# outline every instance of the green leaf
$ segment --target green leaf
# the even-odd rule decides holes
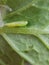
[[[44,9],[44,8],[37,7],[32,5],[32,4],[31,5],[28,4],[33,3],[34,4],[34,3],[38,3],[38,0],[37,1],[34,1],[34,0],[32,1],[32,0],[30,0],[29,1],[27,0],[27,2],[26,1],[25,2],[23,1],[20,2],[20,0],[19,1],[15,0],[17,3],[20,3],[20,7],[19,4],[17,4],[15,3],[14,5],[13,1],[10,0],[10,1],[9,0],[7,1],[7,5],[9,5],[9,7],[11,7],[14,10],[12,12],[8,13],[8,14],[4,20],[5,23],[8,23],[8,22],[17,22],[17,21],[28,21],[28,25],[26,27],[21,27],[20,28],[19,27],[18,28],[17,27],[15,28],[13,27],[13,29],[12,28],[9,29],[9,28],[6,27],[4,28],[4,27],[2,28],[2,32],[5,32],[5,33],[12,33],[13,32],[13,33],[17,33],[18,32],[18,33],[25,33],[26,34],[26,32],[25,32],[27,30],[27,34],[34,34],[34,33],[39,33],[39,34],[49,34],[49,30],[48,29],[45,31],[45,29],[49,25],[49,11]],[[13,5],[10,4],[10,3],[13,3]],[[18,32],[18,30],[21,30]],[[28,31],[30,31],[29,33]],[[45,3],[45,2],[43,1]],[[24,5],[22,6],[22,5]],[[24,8],[24,7],[26,7]],[[19,29],[17,30],[17,29]],[[25,30],[23,31],[23,30]],[[24,4],[23,3],[24,3]],[[47,4],[47,3],[46,3]],[[43,5],[44,6],[44,5]],[[27,7],[28,6],[28,7]],[[14,9],[13,8],[14,8]],[[16,29],[16,30],[15,30]],[[14,31],[14,32],[13,31]],[[34,32],[33,32],[34,31]],[[38,32],[39,31],[39,32]]]
[[[16,27],[16,28],[13,27],[13,28],[7,28],[7,27],[4,27],[0,29],[0,32],[5,32],[5,33],[24,33],[24,34],[35,34],[35,33],[39,33],[39,34],[49,34],[49,30],[47,29],[46,32],[45,29],[49,25],[49,11],[42,8],[42,9],[32,5],[32,4],[30,5],[30,3],[35,3],[38,2],[38,0],[37,1],[34,1],[34,0],[32,1],[32,0],[29,0],[29,1],[27,0],[27,1],[21,1],[19,0],[19,1],[15,0],[16,2],[14,2],[10,0],[7,1],[7,5],[12,8],[13,10],[12,12],[10,12],[10,14],[8,13],[8,14],[4,20],[5,23],[8,23],[8,22],[17,22],[17,21],[28,21],[28,25],[26,27],[21,27],[20,28],[19,27],[18,28]],[[13,5],[9,4],[12,3]],[[17,5],[16,3],[18,3]],[[19,3],[21,4],[19,5]],[[46,23],[46,22],[48,22]],[[44,2],[45,3],[45,2]],[[15,4],[14,3],[15,3]],[[22,6],[23,5],[23,6]],[[28,7],[27,6],[28,6]],[[14,8],[14,9],[13,8]],[[16,30],[15,30],[16,29]],[[28,32],[29,31],[29,32]]]
[[[45,41],[36,36],[32,35],[26,35],[14,34],[10,34],[6,35],[4,34],[2,35],[8,43],[15,51],[16,52],[22,57],[32,64],[35,65],[40,65],[38,64],[43,65],[49,65],[49,47],[48,49],[44,42]]]
[[[49,0],[40,0],[33,2],[33,4],[32,5],[38,8],[43,8],[41,9],[49,10]]]
[[[0,34],[0,65],[17,65],[15,64],[20,65],[21,65],[22,59],[16,52],[12,49],[2,36]]]
[[[46,0],[13,0],[15,1],[11,0],[7,0],[6,5],[9,5],[7,6],[13,10],[11,11],[7,11],[6,16],[3,20],[4,24],[12,22],[25,21],[23,22],[28,21],[28,24],[27,25],[23,27],[24,26],[20,27],[11,27],[13,28],[9,27],[4,27],[6,26],[0,27],[0,64],[3,65],[17,65],[15,64],[20,65],[25,65],[25,61],[29,62],[29,64],[34,65],[49,65],[49,0],[45,1]],[[0,1],[2,3],[1,1],[4,1],[2,0]],[[3,11],[2,13],[4,13]]]
[[[14,1],[13,3],[13,0],[7,0],[7,3],[6,4],[10,7],[11,7],[13,11],[18,10],[26,9],[27,6],[28,8],[31,4],[33,0],[17,0],[19,1],[15,0]],[[13,5],[11,5],[12,2]]]
[[[29,30],[27,31],[29,34],[33,34],[35,31],[36,33],[42,33],[45,34],[45,33],[49,33],[49,30],[47,29],[46,31],[45,28],[49,25],[49,11],[43,9],[40,9],[32,6],[22,11],[22,12],[19,12],[19,14],[17,14],[17,12],[15,14],[10,17],[8,17],[5,19],[5,23],[8,23],[8,22],[15,22],[16,21],[17,22],[17,21],[21,21],[24,20],[25,21],[25,20],[28,21],[28,25],[24,27],[20,27],[20,28],[19,27],[17,28],[16,26],[15,28],[13,27],[14,29],[16,29],[16,30],[14,30],[14,32],[12,31],[12,28],[10,29],[12,33],[12,32],[15,33],[15,31],[17,31],[17,29],[19,30],[19,29],[26,29],[24,31],[23,30],[19,31],[19,33],[22,33],[22,31],[23,31],[23,33],[25,33],[26,34],[25,32],[26,30]],[[8,31],[4,31],[8,33]],[[7,29],[5,28],[6,30],[8,30],[8,28]],[[32,31],[30,32],[30,31]],[[3,29],[4,30],[4,29]],[[10,32],[10,31],[9,31]],[[29,31],[29,32],[28,32]],[[16,33],[17,33],[17,32]]]

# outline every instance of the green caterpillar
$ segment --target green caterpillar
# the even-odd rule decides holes
[[[15,27],[26,26],[28,23],[28,21],[17,21],[19,22],[15,22],[7,23],[4,25],[7,27]]]

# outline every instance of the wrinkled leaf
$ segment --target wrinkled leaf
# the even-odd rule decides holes
[[[33,35],[21,35],[15,34],[17,35],[13,34],[9,34],[7,35],[3,34],[2,36],[6,39],[4,40],[8,40],[6,41],[10,43],[9,44],[15,51],[16,52],[21,56],[23,57],[32,64],[36,65],[40,65],[38,64],[43,65],[49,65],[49,47],[48,49],[44,42],[44,40],[40,39],[40,38]]]

